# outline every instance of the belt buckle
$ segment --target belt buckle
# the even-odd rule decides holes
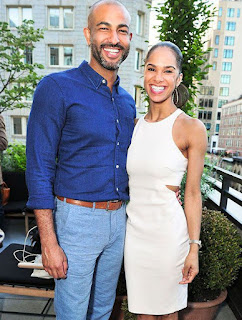
[[[111,201],[107,201],[107,205],[105,210],[108,211],[113,211],[109,209],[110,203],[115,203],[120,201],[118,200],[109,200]]]

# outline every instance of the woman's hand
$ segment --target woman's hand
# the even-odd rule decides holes
[[[183,277],[182,281],[179,282],[179,284],[186,284],[191,283],[199,271],[199,266],[198,251],[190,251],[185,260],[184,266],[182,270]]]

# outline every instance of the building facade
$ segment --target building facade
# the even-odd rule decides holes
[[[242,93],[242,89],[240,83],[240,77],[242,73],[241,52],[242,54],[242,0],[219,0],[218,11],[215,23],[215,27],[211,34],[208,42],[208,46],[213,48],[209,55],[209,63],[213,66],[209,69],[209,73],[203,81],[203,84],[200,88],[200,92],[198,96],[197,103],[199,105],[198,114],[198,118],[203,121],[206,127],[209,131],[209,148],[218,148],[218,136],[220,133],[221,114],[222,106],[228,102],[239,98]]]
[[[218,147],[226,150],[238,156],[242,156],[242,99],[237,100],[224,105],[222,108],[222,112],[220,128]]]
[[[88,61],[90,53],[83,34],[83,29],[86,25],[87,18],[90,7],[96,0],[0,0],[0,20],[8,22],[14,33],[15,28],[25,19],[32,19],[35,23],[35,28],[45,28],[44,39],[37,43],[33,52],[26,51],[26,59],[28,63],[35,62],[40,63],[44,65],[44,69],[37,72],[41,75],[45,75],[53,72],[57,72],[79,66],[83,59]],[[149,10],[146,3],[151,3],[151,0],[120,0],[126,7],[130,13],[131,17],[131,31],[133,34],[129,56],[121,66],[119,72],[121,80],[121,86],[129,92],[135,98],[137,109],[137,113],[143,112],[145,108],[141,98],[141,90],[140,88],[143,84],[143,60],[148,48],[147,40],[149,39]],[[31,104],[31,98],[26,104],[26,108],[3,112],[5,120],[9,141],[18,140],[25,142],[27,122]]]

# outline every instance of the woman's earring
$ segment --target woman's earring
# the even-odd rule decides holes
[[[177,106],[179,99],[179,95],[177,87],[176,86],[174,92],[174,96],[175,100],[174,102]]]

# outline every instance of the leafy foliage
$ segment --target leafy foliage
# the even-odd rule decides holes
[[[124,299],[122,305],[122,309],[124,312],[124,320],[137,320],[137,315],[132,313],[128,311],[128,303],[127,299]]]
[[[2,167],[2,171],[7,172],[25,172],[26,168],[26,149],[25,145],[20,142],[15,142],[11,144],[10,144],[6,150],[3,153],[1,165]]]
[[[194,280],[189,286],[189,301],[204,301],[212,299],[219,295],[219,293],[231,285],[237,277],[239,270],[242,266],[241,249],[242,241],[237,229],[221,212],[203,209],[201,232],[201,238],[203,246],[199,257],[200,271]]]
[[[16,28],[16,32],[9,29],[8,23],[4,22],[0,22],[0,113],[7,110],[26,107],[26,103],[23,103],[23,98],[28,99],[33,93],[34,89],[41,78],[35,71],[35,69],[44,69],[43,65],[37,63],[29,64],[24,62],[25,56],[25,50],[33,50],[35,47],[35,43],[39,41],[43,36],[43,30],[39,29],[35,30],[33,26],[34,22],[31,20],[24,20],[22,25]]]
[[[211,66],[207,64],[208,59],[207,58],[208,54],[211,49],[204,50],[203,48],[205,43],[204,36],[208,29],[216,12],[208,0],[166,0],[163,4],[159,3],[157,7],[153,7],[157,14],[157,18],[160,22],[160,25],[156,27],[159,33],[159,39],[162,41],[170,41],[176,44],[181,49],[184,58],[183,67],[183,82],[189,91],[190,98],[183,110],[192,116],[192,111],[195,106],[194,99],[198,90],[197,85],[200,85],[202,80],[207,73],[208,68]]]

